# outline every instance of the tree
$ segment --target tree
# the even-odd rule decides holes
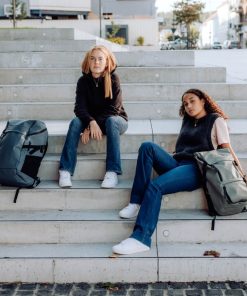
[[[22,2],[18,0],[11,0],[11,17],[13,20],[13,26],[15,29],[16,25],[16,19],[22,19],[26,18],[27,14],[25,3]]]
[[[192,48],[197,48],[198,44],[198,40],[200,35],[200,32],[193,26],[191,26],[190,29],[190,43]]]
[[[174,9],[173,13],[177,24],[183,25],[186,27],[187,37],[187,48],[191,47],[190,28],[192,23],[197,22],[195,21],[200,21],[200,17],[205,4],[203,3],[190,0],[183,0],[176,2],[174,5]]]

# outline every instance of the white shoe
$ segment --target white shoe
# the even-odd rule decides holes
[[[118,180],[117,173],[108,171],[108,173],[107,171],[104,177],[104,179],[101,185],[102,188],[113,188],[118,184]]]
[[[133,203],[129,203],[128,205],[119,212],[119,216],[122,218],[127,218],[125,219],[133,218],[137,216],[140,208],[140,205],[138,204]]]
[[[122,242],[114,246],[113,245],[112,251],[115,253],[123,255],[133,254],[136,253],[150,250],[150,247],[149,247],[137,240],[133,238],[129,238],[122,241]]]
[[[63,170],[59,170],[59,186],[63,188],[67,188],[72,187],[70,172]]]

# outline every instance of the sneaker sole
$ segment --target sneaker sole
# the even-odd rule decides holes
[[[124,217],[119,215],[120,218],[125,219],[130,219],[138,217],[137,216],[137,215],[130,217]]]
[[[112,189],[116,188],[117,184],[113,186],[107,186],[101,185],[101,188],[106,189]]]

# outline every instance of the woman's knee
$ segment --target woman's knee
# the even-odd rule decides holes
[[[113,133],[118,133],[120,135],[124,133],[127,129],[128,128],[128,124],[126,120],[119,116],[112,116],[107,118],[105,124],[106,134]]]
[[[111,116],[107,118],[105,122],[106,129],[110,129],[115,128],[117,127],[117,123],[116,116]]]
[[[69,126],[69,130],[74,132],[79,131],[81,132],[83,128],[83,125],[81,121],[78,117],[76,117],[72,119]]]
[[[143,142],[139,148],[139,153],[148,152],[153,150],[154,144],[154,143],[147,141],[148,142]]]

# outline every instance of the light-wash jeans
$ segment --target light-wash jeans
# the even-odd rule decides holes
[[[105,127],[107,140],[106,171],[112,171],[118,174],[122,173],[121,167],[120,148],[120,135],[126,131],[128,126],[128,122],[120,116],[111,116],[106,119],[105,123]],[[59,169],[69,171],[72,176],[74,173],[77,160],[77,149],[80,137],[80,135],[84,130],[87,126],[76,116],[70,123],[62,153],[60,160],[60,164]]]

